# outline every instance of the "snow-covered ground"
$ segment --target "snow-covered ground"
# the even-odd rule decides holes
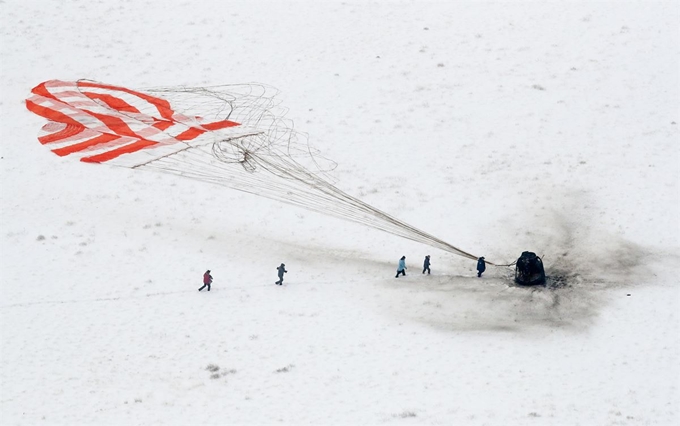
[[[0,312],[0,423],[9,425],[272,424],[671,425],[680,423],[680,290],[678,286],[680,235],[680,74],[679,2],[555,3],[492,2],[312,2],[4,1],[0,6],[1,89],[0,194],[1,211]],[[481,280],[475,276],[475,262],[384,233],[244,193],[167,175],[82,163],[55,156],[35,138],[45,121],[24,109],[31,88],[44,80],[80,78],[134,88],[258,82],[277,87],[297,130],[308,133],[311,143],[339,166],[332,174],[341,189],[458,247],[498,263],[510,263],[525,249],[543,256],[549,275],[568,275],[566,288],[525,288],[511,286],[512,269],[490,267]],[[211,269],[215,280],[212,292],[197,292],[204,270]],[[288,271],[283,287],[275,286],[276,266],[285,261]],[[407,277],[394,279],[396,262],[407,255]],[[419,274],[424,255],[432,255],[432,276]]]

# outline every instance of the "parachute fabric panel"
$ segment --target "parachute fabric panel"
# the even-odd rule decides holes
[[[37,85],[25,103],[29,110],[49,120],[38,140],[59,155],[78,155],[82,161],[103,163],[172,174],[223,186],[272,199],[364,225],[475,260],[477,257],[397,219],[344,192],[336,187],[328,174],[337,164],[322,157],[307,142],[306,135],[295,131],[291,121],[283,119],[287,111],[276,98],[278,91],[260,84],[229,85],[194,88],[188,87],[147,88],[144,92],[83,80],[68,82],[53,80]]]
[[[68,82],[53,80],[38,85],[32,90],[33,96],[26,100],[27,109],[51,121],[42,128],[44,134],[38,138],[40,142],[49,146],[59,155],[79,154],[81,161],[102,163],[115,159],[124,154],[130,154],[141,150],[191,141],[204,133],[214,129],[238,126],[239,123],[226,120],[208,122],[176,113],[165,99],[121,87],[86,81]]]

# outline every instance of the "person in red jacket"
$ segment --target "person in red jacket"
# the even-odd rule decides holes
[[[203,278],[203,284],[204,284],[201,288],[197,289],[200,291],[207,286],[207,290],[210,291],[211,287],[211,284],[213,279],[210,273],[212,271],[208,270],[204,273]]]

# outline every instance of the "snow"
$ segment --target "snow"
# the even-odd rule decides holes
[[[680,95],[679,2],[329,2],[29,1],[1,3],[2,84],[0,322],[0,423],[21,425],[270,424],[671,425],[680,423],[680,292],[678,284],[680,233],[680,152],[678,134]],[[525,249],[543,255],[548,275],[568,274],[569,286],[558,289],[512,287],[511,269],[490,267],[481,279],[475,277],[475,262],[384,233],[236,191],[166,175],[82,163],[55,156],[35,139],[44,121],[23,106],[31,88],[44,80],[80,78],[133,88],[259,82],[278,88],[289,117],[322,153],[339,164],[333,174],[341,189],[454,245],[494,262],[510,263]],[[215,278],[211,293],[196,291],[207,268]],[[408,276],[394,279],[397,260],[406,254]],[[431,254],[433,275],[423,276],[419,269],[426,254]],[[273,284],[281,261],[289,271],[282,287]]]

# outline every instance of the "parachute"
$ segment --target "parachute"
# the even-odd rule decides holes
[[[171,174],[219,185],[265,197],[364,225],[474,260],[478,257],[399,220],[338,189],[328,174],[336,164],[324,158],[307,143],[306,136],[294,130],[292,123],[284,118],[286,111],[276,99],[276,90],[261,84],[228,85],[204,87],[171,87],[136,90],[85,80],[69,81],[51,80],[37,85],[26,102],[27,109],[48,120],[37,140],[60,156],[72,156],[89,163],[99,163]]]

